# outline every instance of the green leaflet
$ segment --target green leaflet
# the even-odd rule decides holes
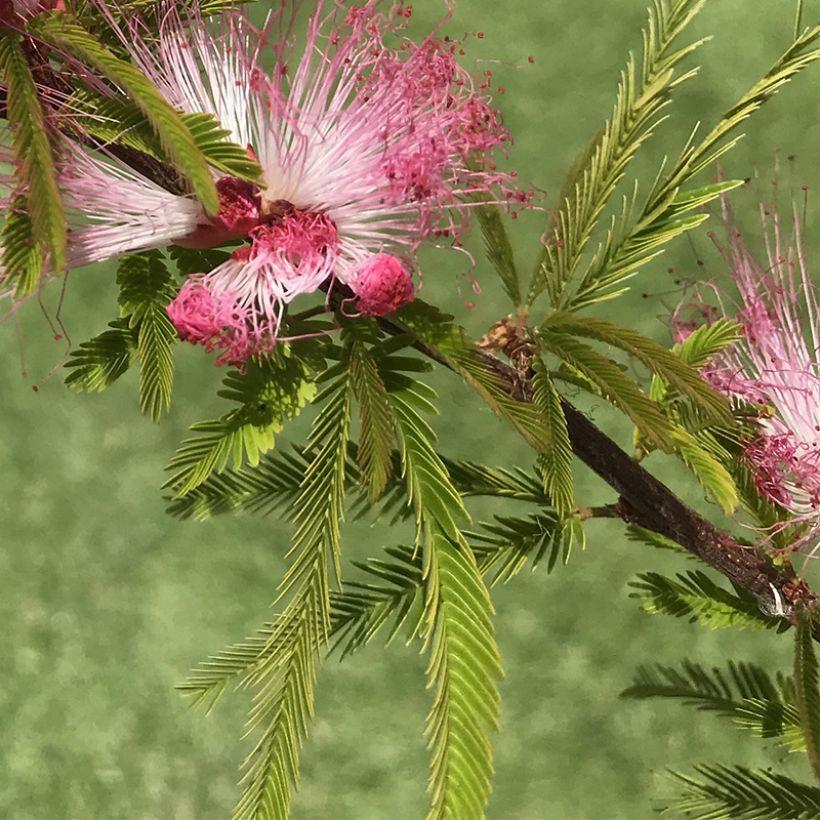
[[[157,423],[170,407],[174,376],[173,348],[177,338],[176,330],[167,315],[166,308],[176,295],[176,285],[159,252],[147,252],[123,257],[118,268],[117,279],[120,289],[119,301],[122,317],[128,319],[129,326],[136,338],[136,348],[140,365],[139,399],[141,411]]]
[[[632,684],[621,693],[621,697],[632,699],[662,698],[679,700],[683,704],[730,718],[735,725],[762,738],[775,738],[779,744],[793,751],[804,751],[805,747],[794,698],[794,687],[792,679],[781,675],[775,681],[766,670],[754,664],[729,662],[725,671],[715,667],[710,670],[690,661],[683,661],[680,669],[658,664],[638,669]]]
[[[566,313],[555,313],[541,326],[550,333],[564,333],[596,340],[616,347],[627,352],[668,382],[698,406],[717,420],[731,422],[732,418],[728,400],[705,382],[695,368],[685,362],[674,352],[638,332],[603,319],[579,316]]]
[[[671,448],[672,427],[658,405],[646,396],[634,380],[629,377],[610,359],[598,353],[594,349],[568,334],[542,330],[538,337],[546,350],[561,359],[591,381],[600,391],[602,396],[611,402],[629,417],[644,436],[656,446],[666,450]]]
[[[129,319],[125,318],[109,323],[109,329],[88,341],[81,343],[80,347],[73,351],[65,366],[72,371],[65,377],[65,383],[77,392],[100,392],[106,389],[128,370],[132,362],[137,345],[137,335],[131,327]]]
[[[723,464],[699,444],[696,438],[681,427],[675,427],[672,436],[677,453],[690,469],[704,488],[721,507],[726,515],[731,515],[736,509],[739,503],[738,491],[732,476]]]
[[[560,396],[544,365],[539,359],[534,362],[533,393],[533,403],[541,412],[546,435],[539,454],[539,465],[544,479],[544,490],[556,510],[564,520],[575,510],[572,467],[573,453],[568,431],[566,419],[562,408]]]
[[[374,557],[353,565],[365,574],[361,580],[345,580],[342,591],[331,591],[331,636],[335,639],[333,647],[345,658],[367,644],[384,628],[389,631],[385,641],[389,643],[404,627],[409,641],[421,631],[424,613],[421,599],[424,586],[422,557],[414,547],[388,547],[384,558]],[[552,513],[547,511],[525,518],[498,518],[495,523],[482,524],[482,531],[467,534],[480,571],[490,584],[505,583],[514,577],[529,563],[533,570],[546,558],[548,572],[568,561],[572,546],[567,527]],[[192,698],[193,704],[211,708],[232,681],[240,687],[254,675],[259,664],[281,652],[280,643],[271,643],[272,624],[266,624],[256,633],[212,656],[195,667],[177,688]]]
[[[574,293],[566,298],[566,310],[578,311],[594,304],[616,298],[628,290],[623,284],[635,275],[639,269],[665,251],[665,247],[674,239],[698,227],[706,221],[709,215],[704,213],[685,215],[692,210],[699,209],[742,184],[742,180],[732,180],[682,192],[676,192],[662,208],[633,222],[632,218],[637,194],[637,185],[631,199],[626,199],[618,219],[608,231],[606,241],[596,253],[582,276]]]
[[[507,420],[537,452],[541,448],[544,437],[543,421],[539,412],[531,403],[519,401],[511,397],[507,387],[497,375],[488,368],[487,363],[475,346],[467,337],[463,329],[452,321],[452,317],[440,312],[437,308],[417,300],[396,314],[397,321],[419,341],[431,349],[433,356],[442,360],[474,387],[494,412]]]
[[[16,196],[12,201],[6,214],[0,241],[3,252],[2,263],[4,270],[4,283],[15,281],[15,297],[21,298],[36,291],[39,282],[42,268],[43,254],[40,246],[34,239],[31,217],[26,211],[27,203],[25,197]]]
[[[682,794],[670,804],[667,811],[684,814],[693,820],[717,820],[724,817],[733,820],[812,820],[820,815],[820,789],[797,782],[784,775],[764,770],[751,770],[745,767],[702,764],[694,768],[699,779],[672,771],[672,776],[682,788]]]
[[[797,627],[795,631],[794,677],[797,708],[804,737],[808,758],[816,777],[820,781],[820,676],[817,658],[815,654],[812,630],[813,625],[811,614],[802,610],[797,613]]]
[[[496,205],[490,204],[483,204],[476,208],[475,212],[483,235],[486,254],[501,280],[504,289],[514,306],[522,305],[522,299],[518,274],[515,262],[514,252],[505,226],[500,208]]]
[[[159,159],[164,155],[162,145],[151,123],[142,110],[126,97],[103,98],[85,89],[72,95],[71,105],[78,111],[84,129],[101,141],[122,144]],[[230,141],[230,131],[222,127],[216,117],[207,113],[182,113],[178,116],[189,130],[194,143],[210,166],[228,175],[252,182],[259,182],[262,170],[257,161],[249,154],[247,149]]]
[[[372,504],[382,495],[388,484],[393,468],[393,450],[396,440],[395,422],[387,391],[376,360],[363,341],[352,341],[349,356],[349,363],[352,385],[360,410],[360,434],[357,455],[362,484],[367,487],[369,500]]]
[[[233,372],[226,377],[220,396],[236,402],[239,406],[214,420],[194,424],[190,429],[199,435],[185,440],[167,467],[172,474],[163,486],[174,490],[174,499],[181,499],[206,481],[211,474],[223,472],[231,460],[236,468],[246,461],[252,465],[258,464],[260,455],[274,447],[276,433],[281,431],[285,421],[296,416],[315,396],[316,388],[309,380],[304,365],[293,356],[284,355],[261,362],[250,362],[245,373]]]
[[[501,675],[500,660],[494,637],[491,602],[474,556],[456,525],[467,516],[459,495],[452,485],[444,465],[433,449],[434,434],[420,414],[431,409],[432,391],[419,382],[394,376],[388,384],[399,433],[404,474],[417,517],[417,545],[423,556],[424,599],[423,634],[429,655],[428,680],[435,697],[427,722],[427,734],[431,755],[431,774],[429,784],[432,803],[428,818],[458,817],[467,820],[482,818],[489,796],[492,762],[488,733],[497,728],[499,700],[496,682]]]
[[[700,208],[741,184],[740,180],[729,180],[685,191],[681,188],[700,171],[712,166],[739,141],[740,136],[729,139],[729,135],[798,73],[820,57],[820,49],[809,50],[820,36],[820,26],[815,26],[797,37],[772,68],[724,116],[699,144],[694,141],[697,128],[691,135],[669,172],[664,177],[662,165],[639,217],[632,219],[635,195],[625,207],[617,224],[610,229],[605,246],[595,255],[576,292],[561,307],[576,310],[618,295],[624,290],[615,290],[638,269],[660,253],[669,241],[698,226],[707,218],[706,214],[684,215],[692,210]]]
[[[62,272],[66,265],[67,239],[66,217],[57,178],[57,171],[46,118],[38,96],[35,81],[27,61],[21,36],[5,31],[0,38],[0,72],[7,91],[6,115],[13,138],[13,144],[21,186],[26,189],[25,199],[18,195],[3,231],[3,261],[11,278],[17,280],[17,297],[31,294],[38,286],[41,266],[46,256],[51,270],[56,273]]]
[[[662,120],[659,113],[670,103],[672,89],[697,73],[693,70],[676,77],[674,68],[701,44],[703,39],[673,51],[672,45],[703,6],[703,0],[674,0],[670,4],[658,3],[650,10],[649,24],[644,31],[644,53],[642,65],[638,68],[631,54],[619,86],[613,114],[591,146],[591,150],[574,174],[575,189],[561,202],[555,223],[544,238],[543,262],[537,269],[529,290],[531,303],[545,288],[555,308],[567,307],[569,284],[604,209],[635,154]]]
[[[70,22],[65,12],[44,13],[31,20],[30,27],[32,33],[59,49],[67,52],[95,70],[106,79],[121,89],[143,112],[172,164],[181,171],[207,213],[213,215],[219,211],[218,194],[205,157],[197,146],[189,128],[178,113],[167,103],[160,93],[136,67],[118,57],[81,26]]]
[[[349,371],[345,371],[331,382],[316,401],[324,404],[314,423],[306,449],[314,455],[304,475],[293,509],[293,535],[289,555],[291,563],[280,585],[277,601],[289,601],[270,628],[262,655],[249,680],[255,690],[246,733],[259,732],[259,738],[245,762],[244,790],[234,812],[235,820],[286,820],[289,813],[292,787],[298,783],[300,747],[306,737],[314,707],[314,690],[320,659],[318,653],[327,643],[331,627],[328,565],[332,560],[339,576],[340,527],[344,514],[345,473],[351,404]]]
[[[644,611],[651,614],[660,613],[688,619],[690,623],[697,623],[710,629],[730,628],[749,629],[782,629],[785,625],[782,620],[766,617],[759,608],[755,599],[749,594],[737,590],[734,594],[716,585],[707,575],[698,571],[691,571],[672,579],[654,572],[638,574],[636,581],[630,582],[629,586],[634,590],[629,597],[639,600]]]

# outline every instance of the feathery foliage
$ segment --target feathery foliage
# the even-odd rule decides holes
[[[574,190],[560,202],[555,226],[543,238],[544,256],[536,271],[530,289],[530,304],[546,288],[553,306],[559,309],[568,308],[569,296],[568,287],[601,215],[633,157],[663,119],[659,115],[670,102],[673,89],[696,74],[694,69],[675,77],[676,66],[701,44],[703,39],[673,50],[673,44],[703,6],[703,0],[657,0],[649,12],[649,22],[643,33],[643,59],[639,70],[631,54],[622,73],[612,117],[606,122],[586,160],[576,172]]]
[[[767,617],[759,608],[755,599],[749,594],[737,589],[732,593],[716,584],[706,575],[699,571],[691,571],[684,574],[678,574],[675,580],[654,572],[638,574],[638,579],[628,584],[634,591],[629,596],[640,601],[643,610],[651,614],[661,613],[688,619],[690,623],[697,623],[711,629],[725,628],[758,629],[782,627],[782,621]]]
[[[718,420],[730,422],[731,416],[729,404],[726,398],[704,382],[697,370],[685,362],[673,351],[668,350],[658,343],[638,332],[604,319],[578,316],[565,313],[555,313],[541,326],[551,333],[564,333],[601,342],[623,350],[640,361],[643,365],[668,382],[700,408]]]
[[[84,88],[71,96],[71,107],[77,111],[76,117],[86,132],[105,144],[115,143],[124,145],[147,154],[157,159],[162,159],[164,155],[163,147],[154,129],[142,109],[125,96],[102,97]],[[204,113],[188,113],[182,112],[178,115],[190,132],[192,140],[212,168],[234,177],[252,182],[259,182],[262,171],[257,160],[248,153],[247,149],[230,141],[231,132],[223,127],[213,115]]]
[[[793,751],[805,751],[805,745],[795,702],[794,686],[791,678],[779,675],[775,681],[766,670],[754,664],[730,662],[725,672],[715,667],[710,670],[690,661],[684,661],[680,670],[659,664],[638,669],[632,685],[621,693],[621,697],[632,699],[662,698],[679,700],[700,710],[713,712],[731,718],[735,724],[762,738],[776,738],[779,743]]]
[[[488,732],[497,729],[499,700],[496,682],[502,673],[494,636],[490,598],[473,555],[456,523],[467,518],[460,496],[450,481],[446,468],[431,446],[436,437],[420,413],[434,411],[432,391],[419,382],[394,376],[388,384],[399,433],[403,470],[417,517],[417,548],[422,550],[425,588],[423,622],[425,646],[430,656],[427,673],[435,697],[426,728],[432,757],[429,786],[432,802],[428,818],[460,817],[480,819],[489,798],[492,762]]]
[[[127,371],[133,360],[138,343],[136,333],[131,326],[130,317],[109,322],[109,329],[87,341],[82,343],[79,348],[73,351],[65,366],[72,371],[65,377],[65,383],[77,392],[102,392]]]
[[[103,77],[121,89],[141,110],[151,125],[163,148],[163,153],[184,176],[208,214],[216,214],[219,209],[218,194],[205,157],[197,145],[188,126],[145,76],[134,66],[117,57],[111,50],[78,24],[70,22],[66,12],[40,14],[29,26],[33,34],[91,67]]]
[[[230,460],[238,468],[245,460],[252,465],[258,464],[260,455],[271,449],[285,421],[295,417],[314,397],[317,388],[309,379],[305,363],[281,350],[278,355],[263,362],[251,362],[244,373],[236,371],[229,373],[224,382],[225,388],[219,395],[240,405],[215,420],[196,423],[190,429],[199,435],[184,441],[167,468],[172,474],[163,487],[173,489],[175,499],[181,499],[202,484],[214,473],[223,473]]]
[[[544,491],[561,517],[565,519],[572,513],[575,507],[574,500],[572,466],[573,453],[560,396],[545,366],[539,359],[534,362],[533,391],[533,402],[542,414],[544,428],[546,435],[539,457],[539,466],[543,476]]]
[[[31,218],[26,211],[27,204],[25,196],[17,195],[10,202],[0,236],[2,247],[3,284],[15,283],[15,295],[19,298],[35,292],[39,283],[42,268],[43,252],[34,238]]]
[[[515,399],[500,378],[488,365],[489,360],[483,356],[466,334],[463,328],[452,321],[452,317],[418,299],[396,314],[396,321],[429,350],[433,358],[440,361],[464,378],[479,394],[494,412],[508,421],[537,452],[543,447],[544,435],[541,413],[529,403]]]
[[[36,83],[26,57],[24,39],[20,35],[4,31],[0,35],[0,77],[6,88],[6,116],[13,139],[14,155],[21,192],[16,198],[3,230],[3,262],[7,279],[15,282],[18,297],[32,293],[39,283],[42,262],[47,258],[51,272],[60,273],[65,266],[67,238],[66,217],[58,182],[57,167],[53,151],[49,124],[38,93]]]
[[[539,332],[539,339],[546,351],[561,359],[596,386],[600,394],[628,416],[644,437],[661,449],[671,449],[672,426],[657,404],[642,391],[639,385],[611,360],[569,334],[554,332],[550,329]]]
[[[299,783],[299,749],[306,736],[313,713],[314,689],[322,647],[326,646],[331,627],[329,569],[331,560],[340,576],[340,527],[344,511],[345,473],[351,405],[350,372],[344,369],[340,372],[329,371],[328,383],[316,401],[323,406],[314,422],[306,449],[314,454],[293,505],[293,535],[289,557],[291,562],[279,589],[278,601],[287,600],[287,605],[270,627],[263,655],[251,678],[255,691],[247,730],[260,736],[245,762],[244,790],[233,815],[238,820],[284,820],[289,814],[292,787]]]
[[[693,820],[784,820],[813,820],[820,815],[820,789],[797,782],[782,774],[761,770],[754,771],[745,767],[703,764],[695,767],[698,779],[675,772],[671,775],[684,787],[681,796],[670,804],[667,810],[682,813]]]
[[[699,143],[695,144],[696,128],[668,172],[664,177],[665,161],[659,171],[642,211],[636,219],[632,217],[636,195],[626,204],[617,226],[613,224],[604,247],[598,251],[581,280],[577,292],[562,307],[575,310],[618,295],[624,290],[615,290],[639,268],[657,256],[670,241],[701,224],[709,216],[705,214],[684,215],[690,211],[701,208],[741,184],[739,180],[724,181],[693,190],[683,190],[683,186],[700,171],[712,166],[739,141],[739,136],[730,138],[731,133],[798,73],[820,57],[820,49],[810,48],[820,37],[820,26],[816,26],[800,34],[773,66],[721,119],[718,123]]]
[[[811,614],[800,610],[797,614],[797,627],[795,631],[794,677],[797,708],[804,737],[807,755],[816,777],[820,780],[820,674],[818,670],[818,663],[813,644]]]
[[[732,515],[739,503],[739,495],[733,477],[724,465],[719,460],[700,444],[696,438],[682,427],[676,427],[672,435],[676,452],[696,477],[703,487],[722,508],[727,515]]]
[[[382,379],[377,362],[364,341],[357,338],[351,343],[349,355],[351,382],[360,410],[360,438],[357,453],[362,483],[368,488],[368,499],[372,504],[381,496],[387,486],[393,467],[393,451],[396,441],[395,424],[387,390]],[[372,337],[376,330],[367,326],[366,334]]]
[[[170,407],[174,373],[173,348],[177,338],[177,333],[166,312],[167,305],[175,297],[177,290],[172,276],[159,253],[155,251],[123,257],[118,269],[117,280],[121,290],[119,299],[122,318],[126,318],[136,339],[136,350],[140,365],[139,401],[141,410],[157,423]],[[113,345],[114,339],[109,337]]]
[[[504,289],[514,306],[521,306],[522,298],[518,273],[515,261],[514,252],[502,216],[500,208],[496,205],[484,204],[475,210],[483,236],[486,255],[501,280]]]

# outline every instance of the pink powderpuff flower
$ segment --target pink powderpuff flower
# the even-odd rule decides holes
[[[793,514],[792,522],[808,527],[796,546],[820,541],[820,314],[816,286],[809,274],[797,210],[793,210],[793,234],[790,240],[784,237],[777,212],[761,206],[761,218],[764,231],[767,265],[760,264],[747,246],[725,201],[721,212],[727,235],[727,247],[720,247],[740,296],[740,305],[733,318],[740,323],[743,339],[723,353],[704,370],[705,379],[725,394],[762,407],[756,422],[758,434],[746,447],[745,455],[753,471],[759,492]],[[718,315],[730,313],[722,305],[720,311],[698,299],[696,309],[708,323]],[[677,313],[676,335],[680,341],[695,327]]]
[[[477,85],[459,63],[464,45],[433,33],[418,44],[404,34],[411,7],[374,0],[350,8],[334,0],[318,0],[300,32],[300,2],[277,0],[260,31],[239,11],[226,12],[216,30],[194,10],[183,19],[173,3],[164,8],[159,38],[155,40],[133,18],[121,37],[132,58],[178,110],[214,113],[238,144],[248,147],[263,168],[263,177],[254,195],[257,222],[247,230],[247,243],[215,270],[190,277],[168,313],[184,338],[223,352],[219,362],[238,363],[269,350],[275,342],[285,306],[299,295],[331,287],[334,281],[348,285],[359,297],[358,311],[379,316],[396,309],[412,298],[412,271],[419,246],[425,242],[458,244],[469,227],[469,213],[479,200],[500,203],[527,202],[510,175],[497,170],[491,155],[511,140],[488,96],[489,78]],[[182,243],[211,244],[208,225]]]
[[[377,317],[390,315],[414,300],[415,292],[411,275],[396,257],[389,254],[376,254],[361,269],[351,286],[358,297],[358,309],[363,315]]]

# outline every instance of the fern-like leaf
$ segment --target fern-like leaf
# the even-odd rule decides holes
[[[575,509],[574,499],[572,465],[573,454],[565,416],[561,404],[560,396],[543,363],[539,359],[534,363],[533,392],[533,402],[542,414],[546,435],[539,457],[539,465],[544,479],[544,489],[552,504],[562,518],[567,519]]]
[[[165,310],[176,294],[176,286],[159,253],[154,251],[124,257],[120,263],[117,276],[120,292],[119,302],[123,316],[128,318],[130,327],[137,339],[137,352],[140,364],[140,383],[139,387],[140,409],[157,422],[170,407],[174,376],[173,348],[177,338],[177,333]]]
[[[803,610],[797,613],[797,627],[795,637],[794,677],[797,707],[808,757],[816,777],[820,780],[820,674],[818,670],[818,663],[814,648],[811,615]]]
[[[25,197],[18,195],[13,198],[8,208],[0,237],[3,271],[0,277],[0,285],[14,284],[15,295],[20,298],[36,291],[42,270],[43,250],[35,240],[31,218],[26,211],[27,205]]]
[[[686,618],[692,623],[698,623],[711,629],[725,628],[758,629],[782,627],[782,621],[766,617],[760,609],[752,596],[738,589],[734,594],[718,586],[704,573],[691,571],[684,574],[678,574],[674,580],[653,572],[638,575],[638,580],[628,584],[634,591],[629,596],[640,601],[643,610],[651,614],[661,613]]]
[[[11,131],[18,176],[25,190],[25,212],[22,208],[22,195],[16,199],[15,210],[9,215],[4,232],[4,264],[8,265],[7,276],[16,283],[17,296],[24,296],[34,291],[39,281],[41,263],[47,255],[51,270],[59,273],[64,269],[66,262],[67,236],[66,217],[57,177],[57,169],[46,116],[37,91],[35,80],[27,60],[22,36],[5,30],[0,37],[0,75],[6,87],[6,117]],[[32,247],[32,242],[37,246],[37,252]]]
[[[657,1],[650,10],[649,23],[643,34],[644,44],[643,62],[638,75],[634,59],[631,55],[622,76],[612,116],[605,124],[582,170],[577,173],[574,193],[562,200],[552,233],[544,237],[544,257],[529,292],[533,300],[545,286],[555,308],[566,308],[569,284],[601,214],[635,154],[661,121],[660,113],[671,102],[671,90],[697,72],[691,71],[675,77],[675,67],[704,41],[699,41],[675,50],[672,45],[702,7],[702,0],[672,0],[671,4]]]
[[[104,78],[122,90],[141,110],[149,122],[163,148],[164,154],[183,174],[207,213],[213,215],[219,211],[218,194],[205,157],[197,145],[188,126],[145,76],[133,65],[117,57],[112,51],[89,32],[70,20],[65,11],[38,15],[30,24],[32,33],[54,46],[59,51],[66,52],[92,68]]]
[[[74,92],[69,103],[86,132],[102,142],[123,144],[161,160],[164,155],[162,145],[152,125],[142,110],[126,97],[102,97],[88,90]],[[231,132],[223,127],[213,115],[204,113],[182,113],[178,115],[190,132],[192,140],[212,168],[231,176],[253,182],[259,182],[262,171],[257,160],[250,155],[246,148],[230,141]]]
[[[753,664],[730,662],[726,672],[716,668],[710,670],[690,661],[685,661],[680,669],[659,665],[639,668],[631,686],[621,693],[621,697],[632,699],[660,698],[677,700],[701,710],[714,712],[732,719],[735,724],[763,738],[776,738],[779,743],[793,751],[803,751],[805,747],[795,704],[793,683],[791,678],[780,676],[775,681],[764,668]]]
[[[674,772],[672,776],[683,788],[682,796],[671,803],[666,812],[683,814],[692,820],[783,820],[816,820],[820,815],[820,789],[797,782],[784,775],[764,770],[751,770],[745,767],[703,764],[694,768],[700,779]]]
[[[672,427],[658,405],[645,394],[634,380],[627,375],[610,359],[569,334],[542,330],[539,334],[539,339],[546,350],[561,359],[588,379],[598,388],[600,394],[628,416],[645,437],[662,449],[671,449]]]
[[[289,812],[292,787],[299,783],[299,750],[307,734],[313,712],[314,690],[321,650],[327,643],[331,627],[329,571],[328,564],[332,561],[339,575],[340,527],[344,512],[345,471],[351,403],[349,377],[346,371],[336,375],[317,400],[323,406],[313,425],[307,449],[314,454],[294,504],[291,562],[279,589],[279,600],[288,600],[284,610],[272,624],[261,659],[249,680],[256,689],[248,724],[248,733],[259,732],[259,739],[245,762],[244,790],[234,812],[235,820],[285,820]]]
[[[516,267],[513,249],[505,226],[500,208],[496,205],[485,204],[478,207],[475,212],[483,235],[486,254],[497,273],[507,294],[515,307],[521,305],[522,301],[518,272]]]
[[[432,444],[434,434],[420,413],[432,410],[432,392],[420,383],[394,376],[388,384],[399,431],[403,466],[409,493],[417,514],[418,546],[422,549],[425,590],[423,631],[429,655],[428,680],[435,699],[428,719],[427,732],[432,758],[429,786],[432,802],[428,818],[460,817],[481,818],[489,797],[493,763],[488,733],[497,728],[499,699],[496,683],[501,674],[500,659],[495,643],[490,599],[474,556],[456,524],[467,516],[463,504]]]
[[[260,456],[274,446],[276,434],[281,430],[285,420],[295,417],[314,396],[316,388],[309,380],[304,365],[294,357],[285,355],[262,362],[249,364],[245,373],[233,372],[225,380],[226,389],[219,395],[238,403],[237,407],[217,419],[194,424],[190,429],[199,435],[185,440],[167,467],[172,474],[163,487],[174,489],[174,499],[181,499],[202,484],[214,473],[222,473],[231,460],[236,468],[246,461],[252,465],[258,464]]]
[[[705,382],[695,368],[685,362],[674,352],[638,332],[604,319],[578,316],[562,313],[552,315],[544,325],[548,331],[565,333],[602,342],[624,350],[666,381],[695,404],[717,420],[731,422],[731,412],[727,399]]]
[[[358,450],[358,462],[363,483],[368,489],[369,502],[374,502],[382,495],[388,483],[393,467],[392,454],[396,439],[395,424],[388,394],[375,359],[363,342],[357,340],[351,345],[350,356],[351,382],[360,408],[360,438]]]
[[[137,344],[136,332],[131,328],[130,321],[126,318],[109,323],[109,329],[88,341],[81,343],[80,347],[73,351],[65,367],[71,370],[64,382],[76,392],[101,392],[111,385],[126,372],[132,363]]]

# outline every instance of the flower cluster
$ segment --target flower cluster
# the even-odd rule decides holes
[[[791,240],[784,236],[777,211],[761,207],[767,262],[762,265],[748,248],[725,202],[722,213],[727,235],[726,246],[719,245],[741,299],[736,311],[713,307],[700,298],[676,312],[674,330],[677,340],[685,338],[698,323],[685,313],[693,314],[708,323],[718,316],[732,313],[742,330],[743,338],[704,369],[704,377],[721,392],[760,408],[756,422],[757,435],[747,443],[745,454],[761,493],[791,513],[794,521],[809,526],[803,544],[820,537],[820,314],[816,286],[810,279],[797,210],[793,211],[793,230]]]
[[[465,45],[434,33],[416,44],[405,31],[412,8],[373,0],[351,7],[334,0],[318,0],[301,33],[299,0],[275,0],[261,31],[239,10],[227,11],[216,25],[204,22],[195,8],[183,18],[172,2],[163,10],[159,38],[149,36],[138,18],[131,18],[118,33],[134,61],[178,111],[212,113],[258,161],[264,173],[256,186],[227,176],[217,180],[221,211],[209,219],[190,198],[166,191],[113,159],[96,157],[73,145],[64,173],[64,194],[77,223],[70,235],[70,264],[79,265],[131,251],[172,244],[205,249],[227,242],[242,243],[223,265],[189,277],[168,313],[183,338],[221,353],[220,362],[239,363],[274,346],[286,305],[301,294],[343,286],[351,290],[357,313],[382,316],[413,300],[417,250],[424,242],[458,244],[470,225],[469,211],[479,202],[524,203],[529,198],[516,187],[514,175],[498,171],[492,153],[505,150],[511,139],[490,99],[488,78],[478,84],[460,64]]]

